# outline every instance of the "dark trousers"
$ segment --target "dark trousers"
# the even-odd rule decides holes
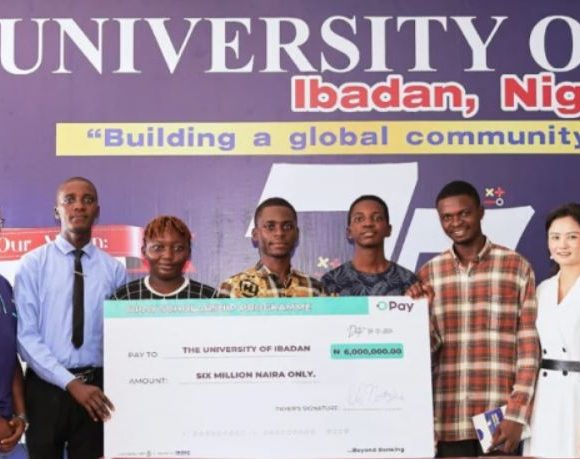
[[[436,457],[470,457],[493,456],[520,456],[519,448],[512,453],[506,453],[499,451],[493,451],[485,455],[478,440],[464,440],[462,441],[441,441],[437,443],[437,453]]]
[[[73,399],[68,392],[39,378],[33,371],[28,368],[25,379],[25,398],[29,428],[26,433],[26,443],[30,459],[62,459],[64,449],[66,448],[68,459],[95,459],[103,456],[103,423],[93,421],[84,408]],[[92,383],[102,389],[103,383],[102,370],[100,370]]]

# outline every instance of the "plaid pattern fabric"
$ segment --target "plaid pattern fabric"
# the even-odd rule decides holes
[[[535,326],[536,315],[535,278],[529,263],[517,253],[492,243],[488,240],[475,261],[466,267],[461,265],[452,249],[441,254],[424,265],[417,274],[420,279],[433,287],[435,295],[431,310],[434,408],[436,432],[440,441],[457,441],[477,438],[472,422],[472,416],[507,403],[506,418],[527,424],[531,413],[531,404],[539,362],[539,341]]]
[[[277,297],[302,297],[325,296],[324,288],[321,282],[296,270],[292,269],[286,280],[285,285],[281,283],[277,275],[273,273],[264,265],[259,262],[256,266],[233,276],[222,283],[218,290],[218,296],[225,298]]]
[[[163,295],[157,293],[148,288],[145,278],[140,278],[121,287],[112,295],[111,299],[118,300],[133,300],[156,299],[205,299],[214,298],[216,293],[213,288],[193,280],[189,279],[176,291],[171,294]]]

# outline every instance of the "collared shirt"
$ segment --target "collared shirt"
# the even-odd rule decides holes
[[[66,369],[88,366],[103,366],[103,301],[126,282],[126,273],[122,264],[90,243],[82,248],[84,254],[81,259],[84,279],[84,341],[82,346],[76,350],[71,341],[72,331],[72,296],[74,272],[74,246],[59,235],[56,239],[30,252],[23,257],[15,279],[15,297],[18,314],[18,345],[21,356],[39,377],[63,389],[75,377]]]
[[[434,408],[438,438],[442,441],[457,441],[477,438],[472,422],[472,416],[507,404],[506,418],[522,423],[528,423],[531,411],[531,404],[539,362],[539,343],[535,325],[537,311],[534,274],[528,262],[515,252],[487,241],[475,260],[467,266],[462,266],[453,249],[446,251],[425,264],[418,273],[420,280],[431,285],[435,294],[431,308]]]
[[[4,277],[0,276],[0,417],[7,419],[11,418],[13,414],[12,393],[12,385],[17,362],[16,349],[16,313],[12,293],[12,289],[9,283]]]
[[[389,262],[387,269],[383,272],[377,273],[364,273],[355,269],[351,261],[349,261],[326,273],[322,278],[322,282],[328,294],[334,294],[342,296],[371,296],[394,295],[404,295],[408,288],[416,282],[417,278],[413,272],[393,262]]]
[[[222,283],[217,294],[221,297],[238,298],[267,297],[305,297],[324,296],[325,292],[321,282],[296,270],[292,269],[283,285],[277,275],[273,273],[264,265],[259,261],[256,266],[233,276]]]
[[[185,278],[183,284],[177,289],[171,293],[165,294],[155,291],[151,286],[149,282],[149,276],[133,281],[119,288],[111,298],[114,300],[132,300],[155,299],[207,299],[215,297],[216,292],[213,288],[191,279]]]

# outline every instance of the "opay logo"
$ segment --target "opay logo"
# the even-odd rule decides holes
[[[376,303],[376,308],[381,311],[394,311],[394,310],[406,312],[411,312],[414,306],[414,302],[400,302],[392,300],[388,301],[383,300]]]

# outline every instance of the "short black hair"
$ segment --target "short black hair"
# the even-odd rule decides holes
[[[58,195],[63,186],[71,182],[80,181],[80,182],[84,182],[90,186],[93,190],[97,201],[98,203],[98,194],[97,189],[94,183],[90,180],[84,177],[78,176],[74,176],[76,177],[71,177],[67,179],[60,183],[57,189],[56,196],[57,200],[58,199]]]
[[[465,195],[471,197],[474,201],[477,207],[481,207],[481,202],[480,197],[477,191],[473,185],[465,181],[457,180],[458,181],[453,181],[445,185],[438,194],[436,198],[436,205],[443,199],[450,197]]]
[[[291,210],[293,217],[295,222],[297,222],[297,214],[295,208],[286,200],[280,197],[271,197],[261,202],[256,209],[254,215],[254,225],[257,226],[257,222],[260,215],[263,210],[268,207],[278,206],[285,207]]]
[[[389,223],[389,212],[388,207],[385,201],[379,197],[375,195],[361,195],[353,201],[349,208],[347,219],[347,225],[350,225],[351,221],[352,213],[354,208],[359,202],[368,200],[373,201],[379,204],[383,208],[385,218],[387,223]]]
[[[580,204],[572,202],[561,206],[555,209],[547,216],[546,221],[545,227],[546,233],[548,232],[550,227],[554,221],[560,218],[569,217],[573,218],[580,226]]]

